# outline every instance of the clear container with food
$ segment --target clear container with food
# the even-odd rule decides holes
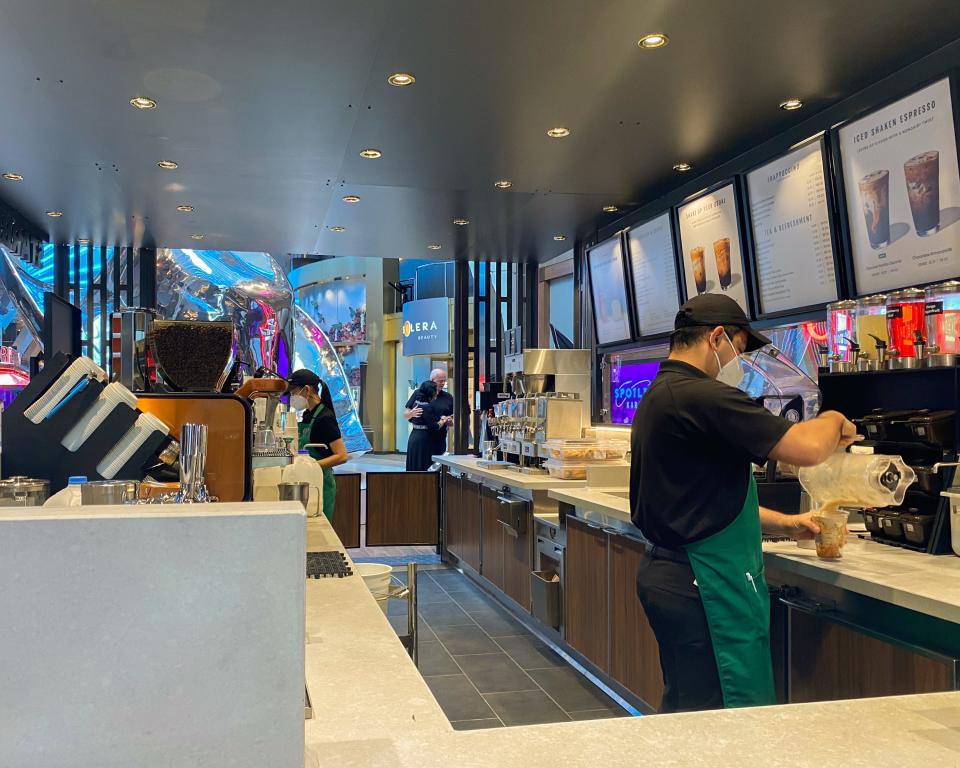
[[[628,466],[626,462],[612,462],[614,461],[591,462],[588,460],[580,462],[569,462],[554,460],[551,459],[544,462],[543,466],[549,473],[551,477],[563,480],[585,480],[587,477],[587,473],[590,468],[617,466]]]
[[[887,321],[890,348],[896,349],[901,358],[914,357],[916,335],[918,331],[922,338],[925,332],[925,309],[926,303],[925,292],[921,289],[911,288],[889,294],[887,301]]]
[[[878,360],[877,348],[878,340],[884,344],[883,349],[887,348],[889,341],[887,322],[887,295],[880,294],[861,298],[856,301],[856,318],[857,340],[861,348],[861,357],[872,360]]]
[[[598,441],[594,440],[553,439],[543,442],[541,446],[542,452],[550,459],[561,461],[572,461],[591,460],[595,459],[598,448]]]
[[[852,361],[852,344],[857,342],[856,313],[856,302],[848,299],[827,304],[828,336],[828,353],[831,361]]]
[[[925,293],[926,330],[927,344],[929,348],[936,347],[939,354],[960,354],[960,281],[953,280],[928,287]]]

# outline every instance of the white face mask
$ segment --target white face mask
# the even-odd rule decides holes
[[[724,333],[724,337],[734,353],[734,357],[724,365],[721,365],[718,353],[715,349],[714,353],[718,366],[717,380],[735,388],[738,387],[743,377],[743,372],[741,367],[739,354],[726,333]]]
[[[304,396],[300,394],[290,396],[290,407],[294,410],[298,411],[305,410],[308,406],[308,401]]]

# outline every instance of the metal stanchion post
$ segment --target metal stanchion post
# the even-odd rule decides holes
[[[417,567],[416,563],[410,562],[407,566],[408,610],[408,634],[410,638],[410,653],[415,665],[418,665],[418,621],[417,598]]]

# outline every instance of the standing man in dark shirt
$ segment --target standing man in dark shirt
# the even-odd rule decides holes
[[[771,458],[804,467],[818,464],[856,438],[855,426],[837,412],[824,412],[811,421],[794,424],[765,410],[737,388],[741,374],[739,355],[762,347],[770,341],[750,328],[744,312],[731,297],[708,293],[689,300],[677,315],[670,354],[639,405],[633,422],[630,491],[632,519],[652,546],[642,561],[637,578],[637,592],[658,641],[665,688],[661,712],[775,704],[769,641],[769,597],[763,575],[761,532],[811,539],[818,530],[810,515],[786,515],[759,507],[751,463],[762,464]]]
[[[453,424],[454,400],[452,396],[446,392],[447,378],[447,372],[442,369],[434,369],[430,375],[430,380],[437,384],[438,390],[437,396],[431,405],[431,409],[439,416],[439,428],[431,433],[435,442],[432,448],[433,455],[443,455],[447,450],[447,434],[449,427]],[[423,408],[409,407],[410,402],[404,411],[404,418],[408,421],[423,415]]]

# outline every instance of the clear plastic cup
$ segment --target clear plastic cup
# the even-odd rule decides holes
[[[840,509],[839,510],[821,511],[814,514],[813,518],[821,530],[815,537],[817,556],[824,559],[842,559],[842,550],[847,538],[847,523],[849,515],[848,510]]]

